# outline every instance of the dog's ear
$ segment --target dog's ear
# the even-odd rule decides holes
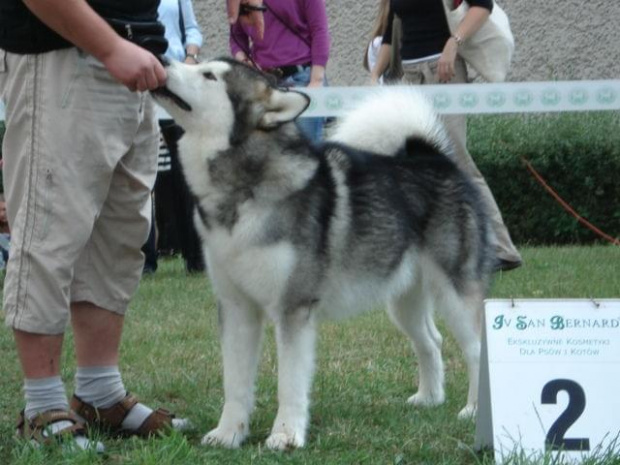
[[[303,93],[289,90],[272,89],[265,106],[266,110],[265,114],[261,117],[258,123],[258,127],[262,129],[269,129],[274,128],[284,123],[292,121],[299,116],[302,112],[306,110],[310,103],[310,98]]]

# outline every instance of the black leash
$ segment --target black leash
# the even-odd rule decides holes
[[[290,26],[273,8],[269,6],[266,0],[263,0],[263,5],[257,5],[241,4],[240,15],[246,15],[254,11],[258,11],[262,12],[269,11],[273,14],[275,18],[291,32],[301,40],[309,47],[311,47],[311,43],[297,31]],[[239,42],[233,33],[232,26],[230,28],[230,34],[236,44],[245,54],[252,65],[257,69],[262,70],[260,66],[255,61],[252,56],[251,50],[246,48],[244,45]]]

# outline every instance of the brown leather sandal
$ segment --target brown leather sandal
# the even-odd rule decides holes
[[[54,410],[43,413],[30,420],[26,418],[23,410],[19,413],[17,428],[17,436],[24,439],[32,441],[39,445],[47,445],[57,443],[65,438],[80,436],[84,436],[86,432],[84,423],[77,418],[76,415],[71,412],[60,410]],[[54,433],[48,432],[48,428],[52,423],[67,421],[73,424]]]
[[[73,395],[70,404],[73,411],[82,418],[84,419],[89,428],[92,427],[105,431],[110,434],[121,436],[134,436],[147,437],[162,431],[172,428],[172,420],[176,416],[167,410],[162,408],[153,411],[140,426],[137,430],[127,430],[122,428],[122,423],[131,410],[139,401],[134,395],[128,393],[123,399],[109,408],[97,408],[83,401],[78,397]]]

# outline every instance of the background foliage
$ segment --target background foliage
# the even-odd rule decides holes
[[[620,112],[588,112],[530,115],[499,115],[470,117],[468,130],[470,151],[492,190],[513,238],[516,243],[547,244],[593,243],[600,238],[580,224],[555,201],[534,178],[526,168],[521,158],[526,158],[553,189],[584,218],[612,237],[620,237],[620,209],[617,204],[620,197],[620,184],[617,179],[620,172]]]

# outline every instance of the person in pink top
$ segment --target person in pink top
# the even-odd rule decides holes
[[[317,87],[325,85],[325,70],[329,57],[330,39],[325,4],[325,0],[263,0],[264,36],[260,39],[256,26],[239,20],[231,26],[230,43],[231,52],[237,60],[245,62],[277,77],[279,85],[290,87]],[[316,143],[322,139],[323,125],[323,118],[302,118],[297,122],[300,128],[310,140]]]

